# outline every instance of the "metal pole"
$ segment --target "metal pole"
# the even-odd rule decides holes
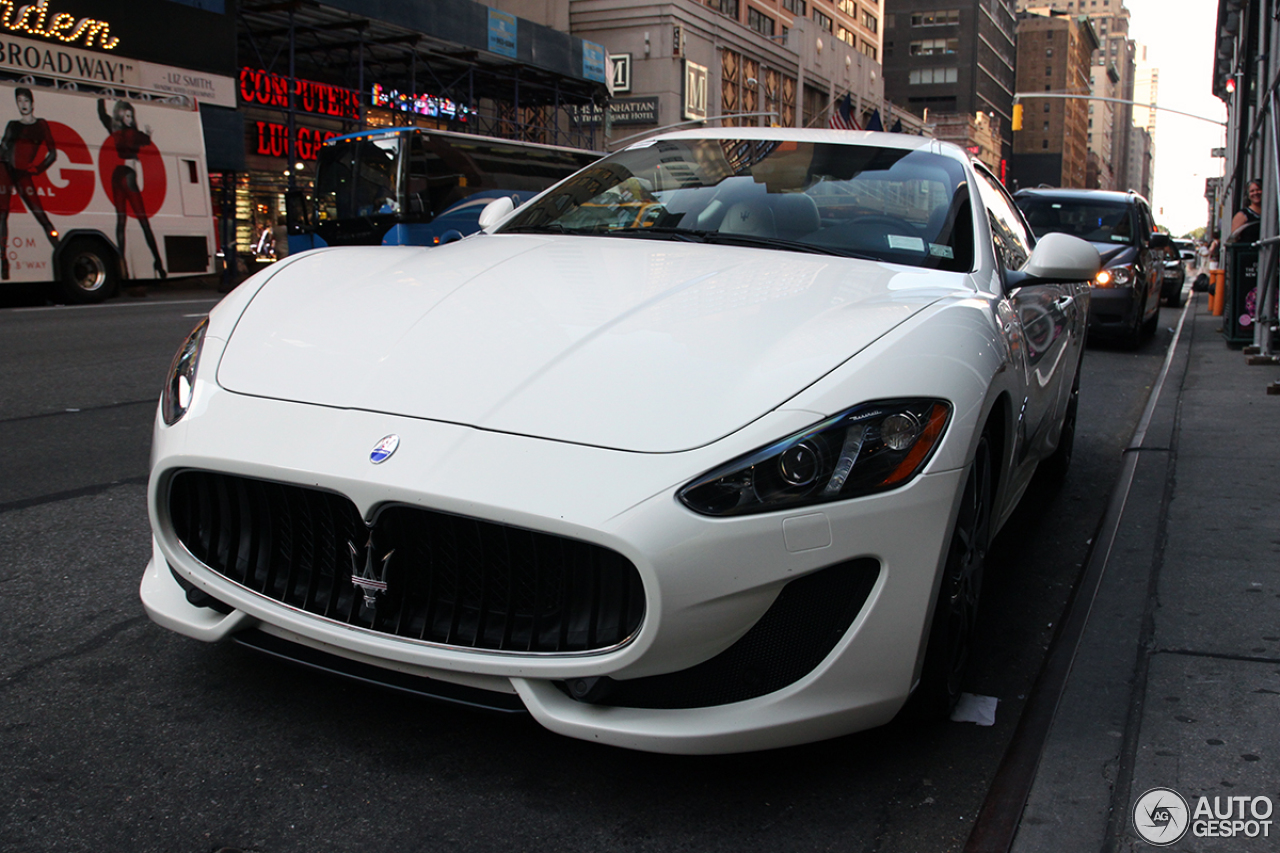
[[[364,69],[363,41],[364,29],[359,30],[358,45],[358,102],[361,106],[361,118],[364,119],[364,111],[363,106],[365,102]],[[365,125],[365,121],[361,121],[362,129]]]

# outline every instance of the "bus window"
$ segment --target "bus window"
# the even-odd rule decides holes
[[[395,214],[400,212],[397,187],[398,158],[400,136],[364,140],[360,147],[355,193],[355,216],[366,216],[378,214]]]

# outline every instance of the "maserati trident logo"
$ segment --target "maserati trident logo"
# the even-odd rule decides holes
[[[349,539],[348,546],[350,552],[353,571],[351,577],[351,583],[362,591],[364,598],[364,606],[372,610],[376,608],[377,596],[387,590],[387,569],[391,558],[394,553],[394,549],[381,558],[381,571],[375,574],[372,530],[364,549],[365,555],[363,568],[359,563],[359,549]]]
[[[393,455],[398,447],[400,440],[399,436],[395,434],[389,434],[381,439],[375,446],[370,454],[370,461],[374,464],[380,464]]]

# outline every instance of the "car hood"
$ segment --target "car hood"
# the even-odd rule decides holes
[[[779,405],[925,306],[967,285],[965,276],[864,261],[783,251],[606,237],[521,235],[484,235],[432,250],[382,247],[324,250],[295,259],[265,284],[239,318],[218,367],[218,383],[233,392],[297,402],[391,413],[525,435],[632,451],[669,452],[698,447],[725,436]]]
[[[1131,262],[1135,259],[1137,252],[1135,247],[1127,245],[1118,245],[1114,243],[1106,243],[1095,242],[1091,243],[1099,253],[1103,267],[1116,266]]]

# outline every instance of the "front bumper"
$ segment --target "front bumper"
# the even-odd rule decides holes
[[[200,640],[217,641],[250,629],[362,664],[511,697],[515,695],[541,724],[563,734],[642,750],[695,753],[755,750],[811,741],[885,723],[897,712],[914,684],[961,471],[931,472],[894,492],[786,513],[717,519],[694,515],[673,498],[677,487],[727,457],[717,446],[678,454],[633,454],[551,442],[399,417],[250,398],[208,388],[196,391],[197,409],[175,427],[157,426],[149,500],[154,535],[153,554],[142,581],[141,599],[154,622]],[[453,648],[403,639],[331,620],[279,603],[217,574],[196,560],[178,540],[165,503],[170,475],[185,469],[209,470],[329,490],[350,498],[367,518],[386,502],[408,504],[591,542],[626,555],[641,575],[646,603],[642,624],[631,641],[613,650],[585,655],[528,655]],[[709,707],[635,708],[577,701],[562,688],[567,680],[605,677],[623,682],[687,670],[728,650],[763,617],[788,582],[855,559],[873,560],[880,567],[863,605],[826,656],[802,677],[766,695]],[[817,420],[810,412],[772,414],[746,429],[745,443],[762,444]],[[393,431],[402,439],[395,458],[375,467],[367,459],[374,442]],[[192,605],[174,575],[232,608],[228,614]]]
[[[1132,285],[1118,287],[1092,287],[1090,293],[1089,334],[1104,336],[1122,336],[1132,329],[1139,320],[1136,315],[1140,309],[1136,290]]]

